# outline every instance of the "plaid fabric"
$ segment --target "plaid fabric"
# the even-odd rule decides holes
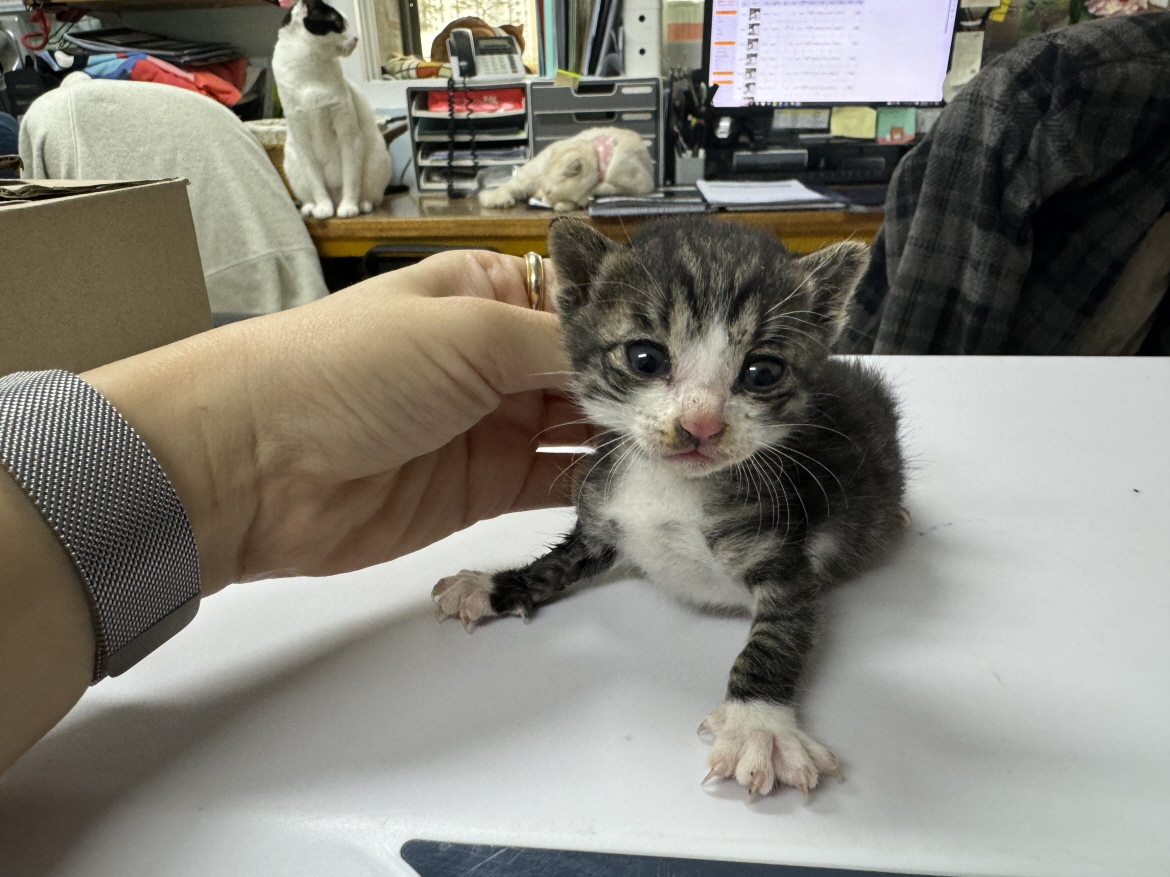
[[[890,183],[883,226],[874,242],[870,266],[859,287],[850,327],[838,349],[849,353],[1060,354],[1107,295],[1134,247],[1170,202],[1170,14],[1162,12],[1082,23],[1023,41],[968,83],[919,145],[902,161]]]
[[[396,56],[386,61],[383,67],[385,78],[401,80],[410,80],[439,77],[446,78],[451,75],[451,68],[449,63],[443,63],[433,62],[410,56]]]

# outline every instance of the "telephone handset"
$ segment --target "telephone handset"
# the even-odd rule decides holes
[[[459,28],[452,31],[447,41],[447,45],[453,73],[459,80],[516,80],[525,76],[525,69],[522,62],[518,45],[513,37],[509,35],[484,37],[475,35],[468,29]]]

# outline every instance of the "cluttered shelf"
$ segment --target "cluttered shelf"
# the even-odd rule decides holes
[[[90,10],[95,13],[150,10],[158,11],[276,5],[270,0],[54,0],[63,6],[78,7]]]
[[[547,210],[531,209],[494,210],[482,207],[475,199],[449,200],[444,196],[409,193],[388,197],[377,211],[359,217],[306,222],[311,236],[321,257],[363,256],[370,247],[384,242],[489,247],[518,256],[528,251],[546,252],[547,226],[557,214]],[[767,230],[778,236],[791,251],[807,253],[829,242],[848,238],[871,241],[884,217],[881,208],[853,208],[838,210],[800,210],[721,213],[709,214]],[[623,241],[644,217],[588,217],[582,212],[571,214],[586,219],[612,238]]]

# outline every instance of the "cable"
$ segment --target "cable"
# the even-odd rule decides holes
[[[471,124],[471,97],[465,81],[463,93],[468,124],[468,133],[470,148],[471,165],[470,169],[472,185],[468,191],[460,192],[455,189],[455,162],[456,128],[455,102],[456,96],[454,75],[447,78],[448,128],[448,147],[446,164],[447,170],[447,197],[452,200],[470,197],[476,193],[478,178],[478,163],[477,148],[474,125]]]

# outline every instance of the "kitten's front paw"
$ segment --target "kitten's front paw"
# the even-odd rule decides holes
[[[459,617],[469,634],[479,620],[497,615],[491,608],[492,574],[476,571],[464,570],[454,576],[444,578],[437,583],[432,591],[432,597],[437,605],[436,618],[441,621],[454,616]]]
[[[340,218],[351,218],[359,215],[359,207],[357,203],[353,202],[342,202],[337,209],[337,216]]]
[[[793,708],[760,701],[729,700],[709,715],[700,727],[700,734],[707,729],[716,736],[707,760],[711,770],[704,783],[714,777],[734,778],[753,795],[767,795],[785,785],[798,788],[806,795],[817,786],[823,774],[841,778],[837,759],[830,751],[799,728]]]
[[[366,214],[370,213],[374,211],[375,207],[374,203],[370,201],[362,201],[359,205],[359,209],[362,214]]]
[[[568,212],[580,209],[580,205],[574,202],[568,201],[561,201],[553,205],[555,212]]]
[[[507,190],[502,188],[480,191],[479,198],[482,205],[489,208],[509,208],[515,206],[516,202],[515,198],[511,196]]]
[[[334,214],[334,208],[330,201],[305,204],[301,209],[302,215],[311,217],[321,220],[331,218]]]

